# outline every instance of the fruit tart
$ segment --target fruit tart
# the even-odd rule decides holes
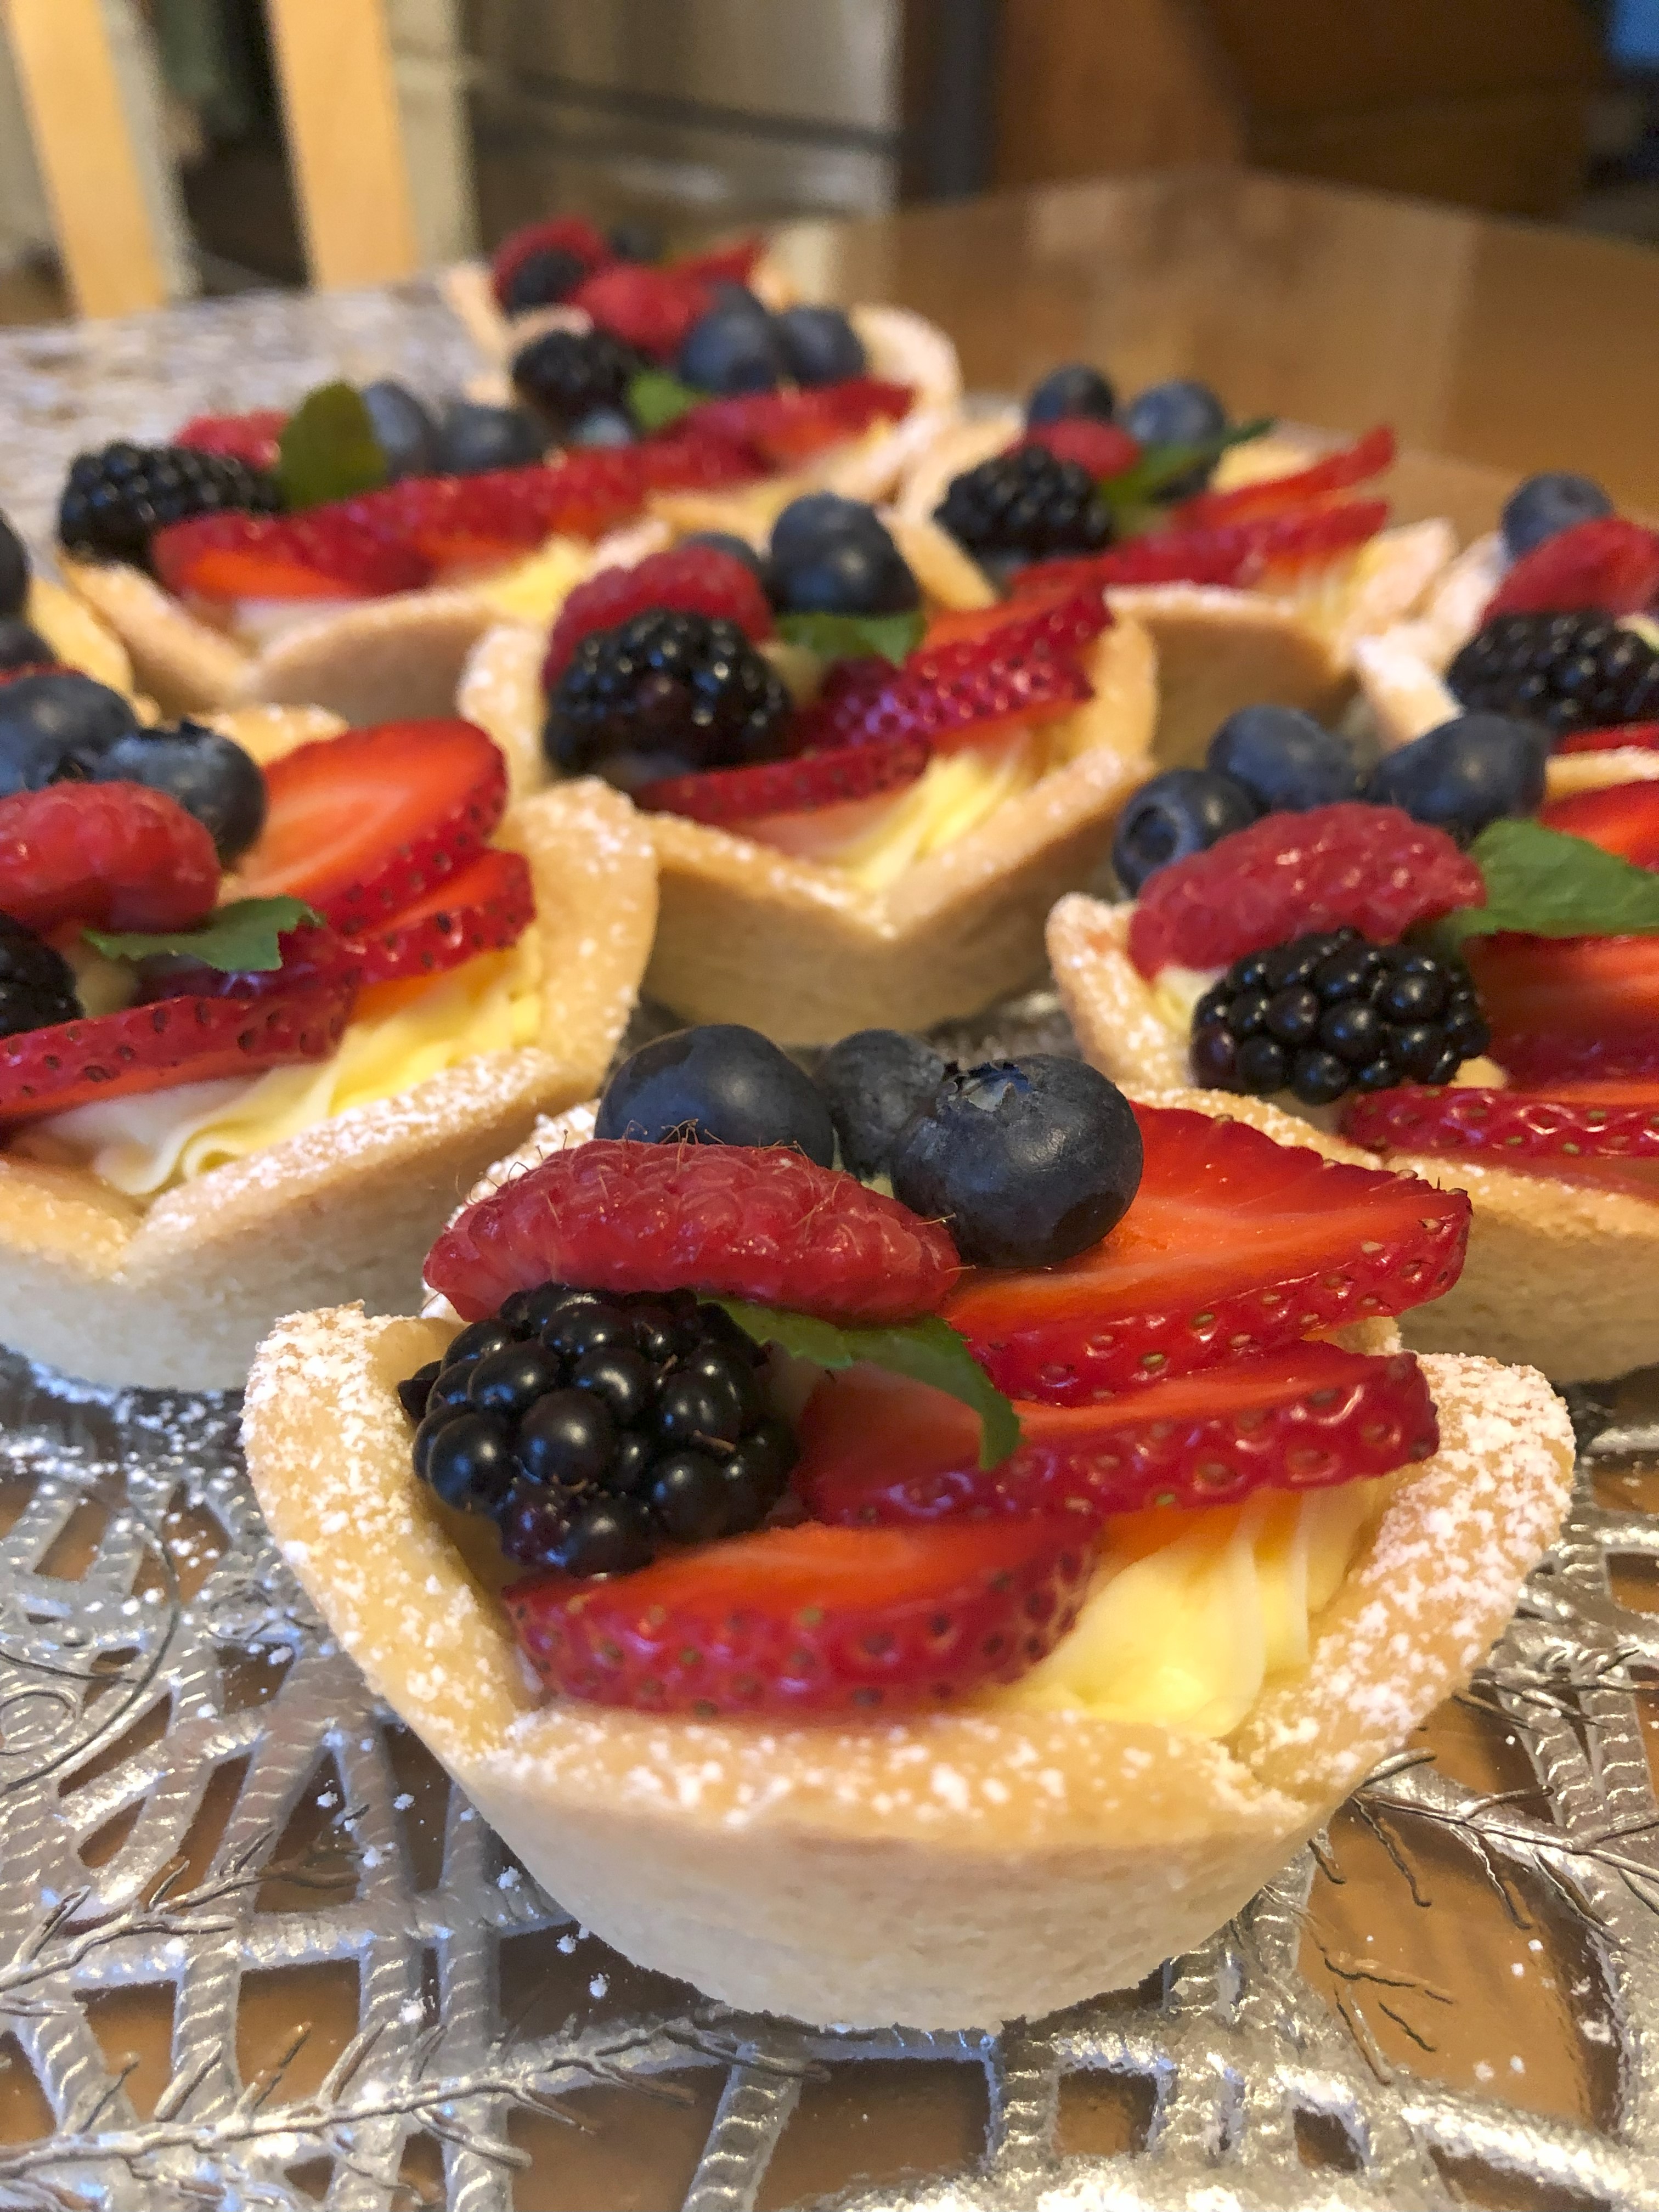
[[[1042,920],[1060,889],[1087,882],[1105,853],[1116,807],[1145,775],[1156,700],[1152,653],[1138,624],[1112,621],[1099,592],[1063,587],[1007,605],[950,611],[910,565],[877,509],[819,492],[802,496],[780,516],[763,559],[741,543],[679,544],[632,566],[604,569],[571,594],[549,635],[509,624],[483,641],[459,694],[462,708],[489,729],[528,779],[538,750],[547,773],[599,775],[622,786],[647,814],[660,868],[661,921],[646,988],[689,1017],[747,1021],[784,1042],[814,1043],[879,1018],[924,1025],[970,1012],[1041,974]]]
[[[1070,364],[1043,378],[1018,413],[970,422],[920,457],[898,496],[899,512],[914,520],[932,515],[1006,588],[1017,592],[1066,574],[1107,590],[1114,610],[1145,623],[1158,646],[1162,677],[1158,756],[1173,765],[1195,762],[1213,726],[1233,708],[1267,697],[1328,715],[1353,695],[1355,643],[1408,616],[1456,550],[1451,526],[1440,519],[1390,529],[1386,502],[1362,494],[1395,459],[1394,434],[1380,427],[1338,451],[1257,422],[1231,425],[1217,394],[1189,379],[1169,380],[1121,408],[1108,380],[1087,364]]]
[[[1358,799],[1350,755],[1330,733],[1281,709],[1261,708],[1235,717],[1217,733],[1211,768],[1145,789],[1120,823],[1115,866],[1134,901],[1062,900],[1049,920],[1048,946],[1060,994],[1088,1060],[1139,1093],[1161,1097],[1196,1084],[1218,1112],[1235,1112],[1239,1097],[1273,1097],[1318,1126],[1308,1141],[1347,1162],[1362,1146],[1474,1200],[1468,1260],[1456,1286],[1404,1324],[1413,1344],[1530,1361],[1564,1382],[1615,1375],[1659,1358],[1659,784],[1593,790],[1538,807],[1543,787],[1542,745],[1529,726],[1470,714],[1384,758]]]
[[[117,636],[79,599],[37,569],[21,534],[0,511],[0,682],[14,676],[46,669],[74,671],[130,698],[134,690],[133,671],[125,651]]]
[[[375,1322],[354,1305],[289,1317],[259,1350],[246,1402],[246,1460],[272,1533],[342,1644],[551,1894],[626,1955],[734,2004],[843,2025],[981,2028],[1131,1984],[1221,1925],[1486,1653],[1561,1520],[1572,1462],[1566,1413],[1535,1372],[1401,1350],[1390,1318],[1456,1278],[1468,1204],[1412,1176],[1324,1161],[1269,1107],[1245,1121],[1127,1101],[1086,1065],[1040,1055],[962,1070],[896,1031],[855,1034],[823,1056],[816,1083],[753,1031],[714,1024],[658,1041],[490,1176],[431,1249],[429,1318]]]
[[[592,780],[544,793],[507,812],[506,763],[485,733],[456,720],[358,728],[286,750],[264,767],[223,734],[190,722],[163,729],[32,728],[21,750],[4,706],[21,683],[0,695],[0,1341],[93,1382],[209,1389],[239,1386],[258,1340],[276,1314],[349,1288],[394,1310],[457,1190],[544,1112],[592,1093],[631,1010],[654,924],[654,857],[625,797]]]

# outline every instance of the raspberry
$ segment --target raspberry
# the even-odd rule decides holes
[[[711,305],[711,293],[701,279],[671,269],[616,262],[590,275],[569,296],[569,304],[587,312],[597,326],[653,359],[666,362],[676,354],[688,332]]]
[[[1140,974],[1151,978],[1169,963],[1212,969],[1301,933],[1352,927],[1374,943],[1393,942],[1415,924],[1464,906],[1486,903],[1486,885],[1480,869],[1443,831],[1417,823],[1398,809],[1345,802],[1299,812],[1271,814],[1204,851],[1158,870],[1140,894],[1131,924],[1127,950]]]
[[[1579,523],[1559,532],[1515,562],[1484,611],[1483,624],[1506,614],[1567,613],[1592,611],[1615,617],[1642,611],[1659,591],[1659,536],[1632,521],[1610,516]]]
[[[1206,492],[1185,501],[1173,512],[1173,526],[1179,530],[1211,527],[1292,514],[1370,479],[1393,465],[1397,450],[1395,433],[1387,426],[1377,426],[1346,448],[1328,454],[1304,469],[1223,492]]]
[[[1072,416],[1030,427],[1018,444],[1022,447],[1041,447],[1060,460],[1080,465],[1096,481],[1106,481],[1131,469],[1140,458],[1142,448],[1135,439],[1115,424],[1086,416]]]
[[[732,623],[753,641],[770,636],[774,628],[770,608],[757,578],[744,562],[716,548],[683,545],[651,555],[632,566],[606,568],[571,591],[554,623],[542,672],[543,689],[551,692],[582,638],[593,632],[614,628],[637,614],[656,607],[696,613]]]
[[[212,910],[221,873],[210,832],[170,797],[137,784],[64,782],[0,799],[0,911],[38,933],[69,921],[118,931],[160,932],[189,928]]]
[[[629,1291],[688,1288],[859,1324],[910,1319],[937,1309],[961,1270],[947,1232],[846,1175],[819,1168],[792,1150],[594,1140],[563,1152],[465,1210],[434,1243],[425,1277],[469,1321],[495,1312],[509,1293],[553,1280],[587,1289]]]
[[[289,417],[285,410],[258,409],[237,415],[218,416],[205,415],[192,418],[173,435],[172,445],[240,460],[252,470],[269,472],[276,470],[280,456],[279,439]]]
[[[915,781],[925,771],[932,756],[928,744],[921,737],[898,737],[805,753],[782,761],[661,779],[640,787],[634,794],[636,804],[647,810],[672,812],[710,824],[756,820],[775,814],[815,811],[824,806],[871,798]]]

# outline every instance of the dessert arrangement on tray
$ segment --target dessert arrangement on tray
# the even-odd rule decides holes
[[[63,489],[58,589],[0,534],[0,1339],[94,1381],[246,1388],[246,1460],[269,1525],[345,1651],[562,1902],[626,1954],[731,2002],[825,2022],[981,2027],[1131,1984],[1225,1921],[1486,1656],[1566,1510],[1572,1431],[1553,1387],[1658,1358],[1659,541],[1580,477],[1529,479],[1489,540],[1389,518],[1387,428],[1343,443],[1231,418],[1214,392],[1175,378],[1123,403],[1096,367],[1056,368],[1014,413],[966,404],[950,339],[902,310],[801,301],[756,241],[680,261],[560,217],[447,282],[493,369],[442,404],[385,381],[81,455]],[[926,1036],[1039,979],[1046,955],[1082,1052],[957,1066]],[[641,993],[684,1024],[612,1062]]]

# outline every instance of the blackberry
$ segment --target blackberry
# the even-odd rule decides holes
[[[704,1542],[759,1527],[784,1493],[797,1451],[788,1426],[768,1413],[758,1373],[764,1354],[719,1305],[700,1305],[690,1292],[609,1296],[551,1283],[507,1298],[500,1313],[459,1331],[443,1355],[397,1386],[413,1431],[415,1471],[449,1506],[494,1516],[507,1558],[581,1577],[622,1573],[648,1565],[663,1542]]]
[[[1327,1105],[1349,1091],[1372,1091],[1408,1081],[1443,1085],[1464,1060],[1486,1050],[1490,1036],[1468,970],[1461,963],[1400,945],[1372,945],[1350,927],[1332,933],[1306,935],[1237,960],[1198,1002],[1192,1024],[1191,1060],[1195,1079],[1206,1087],[1263,1096],[1287,1088],[1304,1105]]]
[[[1644,637],[1599,613],[1504,613],[1486,623],[1457,653],[1446,674],[1449,686],[1466,708],[1486,710],[1541,724],[1555,735],[1659,717],[1659,655]]]
[[[13,917],[0,912],[0,1036],[11,1036],[81,1018],[83,1011],[76,997],[74,972],[60,953]]]
[[[606,331],[597,328],[583,332],[555,329],[534,337],[516,354],[512,363],[512,378],[518,396],[558,431],[568,430],[598,409],[624,409],[629,384],[645,364],[634,350]]]
[[[73,461],[60,504],[58,530],[64,546],[71,552],[147,565],[152,535],[169,524],[228,509],[271,514],[281,510],[281,495],[274,478],[236,459],[180,447],[143,447],[120,441],[96,452],[84,452]]]
[[[985,461],[952,481],[934,519],[971,553],[997,556],[1015,555],[1036,558],[1098,551],[1112,537],[1111,516],[1094,479],[1081,464],[1060,459],[1042,446],[1019,447]]]
[[[579,287],[589,272],[589,263],[580,256],[563,247],[550,245],[528,253],[516,264],[500,296],[500,305],[506,314],[516,314],[562,301]]]
[[[792,701],[781,677],[733,623],[691,612],[651,609],[613,628],[592,633],[580,642],[552,696],[543,741],[550,760],[565,774],[596,773],[627,790],[663,777],[775,759],[784,753]]]

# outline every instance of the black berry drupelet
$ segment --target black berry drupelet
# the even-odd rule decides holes
[[[596,773],[626,790],[656,779],[774,759],[784,753],[791,707],[789,694],[775,669],[732,623],[695,613],[653,609],[581,640],[550,700],[544,740],[550,759],[564,774]]]
[[[1466,1060],[1484,1051],[1490,1039],[1472,981],[1464,965],[1400,945],[1375,945],[1347,927],[1333,933],[1307,935],[1238,960],[1198,1002],[1192,1024],[1191,1060],[1194,1078],[1207,1087],[1264,1097],[1286,1088],[1304,1105],[1327,1105],[1350,1091],[1370,1091],[1408,1082],[1443,1085]]]
[[[58,526],[61,543],[71,552],[146,565],[153,533],[173,523],[231,509],[273,514],[282,507],[279,489],[273,477],[234,458],[179,447],[143,447],[121,441],[96,452],[83,453],[74,459],[60,504]]]
[[[11,1036],[80,1018],[82,1011],[76,995],[73,969],[59,952],[11,916],[0,913],[0,1036]]]
[[[699,1304],[690,1292],[613,1296],[551,1284],[508,1297],[499,1314],[460,1330],[442,1357],[398,1384],[398,1397],[415,1429],[411,1452],[416,1474],[449,1506],[495,1517],[506,1555],[526,1566],[553,1566],[578,1577],[624,1572],[648,1565],[663,1542],[701,1543],[758,1528],[782,1497],[797,1453],[792,1431],[768,1411],[757,1370],[764,1354],[720,1306]]]
[[[644,365],[637,353],[606,331],[596,328],[586,332],[556,330],[544,332],[522,348],[512,362],[512,378],[520,398],[558,431],[567,431],[599,408],[624,408],[629,383]]]
[[[1514,613],[1497,616],[1481,628],[1453,659],[1447,675],[1448,686],[1464,706],[1539,722],[1555,735],[1659,717],[1659,655],[1644,639],[1600,613]]]
[[[1028,446],[995,456],[952,480],[934,519],[971,553],[1038,558],[1094,552],[1108,545],[1112,537],[1111,516],[1094,479],[1080,464],[1060,459],[1041,446]]]

